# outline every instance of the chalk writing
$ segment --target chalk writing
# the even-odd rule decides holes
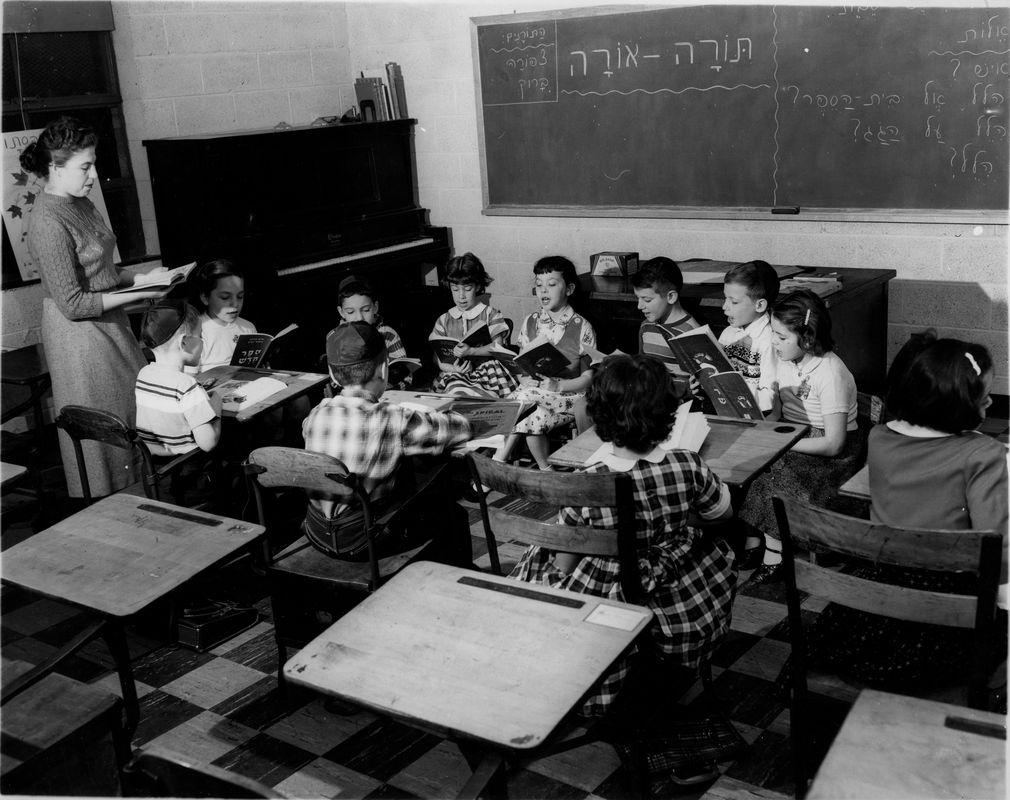
[[[981,40],[1006,39],[1009,33],[1007,25],[996,22],[999,18],[999,14],[990,16],[986,22],[978,29],[967,29],[957,43],[962,44]]]
[[[886,125],[882,122],[864,124],[860,119],[852,118],[851,122],[855,123],[852,136],[855,142],[863,142],[887,146],[901,142],[899,128],[894,125]]]
[[[893,92],[872,92],[868,94],[851,94],[843,92],[836,92],[828,94],[819,92],[803,92],[800,87],[794,84],[783,85],[779,90],[788,96],[791,92],[792,105],[815,107],[821,109],[835,109],[853,111],[862,106],[898,106],[902,101],[901,95]]]
[[[625,95],[625,96],[639,93],[651,95],[666,93],[677,95],[689,92],[706,92],[714,90],[720,90],[733,91],[739,89],[772,89],[771,84],[738,84],[731,86],[717,84],[709,87],[699,87],[691,86],[680,89],[672,89],[667,87],[651,90],[636,88],[628,90],[622,90],[612,89],[604,91],[561,89],[561,94],[584,96],[604,96],[612,94]]]

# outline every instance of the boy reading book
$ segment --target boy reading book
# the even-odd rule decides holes
[[[339,396],[325,399],[310,412],[303,425],[306,449],[336,457],[363,482],[378,515],[394,496],[408,490],[413,474],[407,456],[440,453],[470,438],[470,423],[459,414],[407,408],[378,400],[387,387],[388,353],[383,335],[366,322],[357,321],[335,327],[327,336],[326,353],[332,379],[344,388]],[[419,502],[410,527],[400,531],[383,531],[373,542],[381,557],[403,552],[431,537],[432,531],[439,531],[435,554],[457,565],[471,564],[470,537],[466,514],[441,494],[432,493]],[[311,499],[302,529],[314,547],[338,559],[360,561],[368,559],[367,539],[361,510],[343,503]]]
[[[698,323],[683,308],[679,299],[683,286],[683,278],[680,268],[673,259],[660,256],[645,261],[638,272],[630,278],[638,303],[638,308],[645,319],[639,330],[639,353],[658,356],[671,372],[679,372],[679,366],[669,360],[669,352],[662,329],[676,335],[698,327]]]
[[[778,295],[780,281],[776,270],[765,261],[756,260],[736,265],[727,272],[724,281],[724,300],[722,308],[729,324],[721,333],[718,340],[734,369],[740,372],[754,396],[760,410],[764,413],[771,411],[775,400],[775,359],[770,322],[770,310]]]
[[[393,328],[384,322],[379,312],[379,300],[376,292],[367,281],[352,275],[343,279],[338,286],[338,312],[341,324],[361,321],[373,325],[382,335],[385,341],[390,361],[389,385],[404,389],[412,383],[414,372],[422,365],[418,359],[409,358],[400,336]]]

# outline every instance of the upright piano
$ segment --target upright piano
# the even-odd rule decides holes
[[[325,333],[337,323],[337,285],[351,273],[369,280],[380,294],[382,316],[399,331],[412,356],[425,352],[427,332],[449,301],[442,290],[430,284],[451,253],[449,229],[428,225],[428,211],[418,205],[412,119],[388,121],[329,125],[143,140],[147,149],[163,264],[173,266],[199,259],[228,257],[237,261],[246,274],[246,296],[243,314],[262,331],[272,334],[292,321],[301,325],[302,368],[312,366],[323,352]]]

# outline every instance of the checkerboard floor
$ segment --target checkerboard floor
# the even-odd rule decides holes
[[[436,798],[454,795],[464,785],[470,770],[455,744],[363,711],[345,716],[329,711],[322,696],[292,686],[282,695],[276,684],[277,652],[273,638],[269,602],[257,578],[250,573],[242,578],[240,590],[262,611],[262,621],[207,653],[197,653],[144,631],[154,623],[143,620],[131,629],[129,639],[140,701],[141,720],[132,744],[136,748],[154,745],[252,777],[291,796],[356,798],[405,797]],[[722,765],[723,777],[677,795],[687,797],[789,796],[792,792],[787,710],[773,682],[789,650],[784,629],[785,609],[781,587],[762,586],[751,592],[745,587],[736,599],[731,630],[714,659],[715,694],[748,746],[738,760]],[[522,798],[621,798],[631,793],[617,752],[608,744],[596,743],[531,764],[510,780],[511,795]],[[71,607],[8,587],[1,592],[3,657],[38,663],[81,629],[86,616]],[[110,658],[99,640],[69,659],[58,671],[79,680],[120,693]],[[817,720],[829,742],[855,694],[841,683],[816,687]],[[708,700],[698,684],[688,687],[679,701],[685,708]],[[484,553],[483,538],[474,537],[475,553]],[[502,551],[503,561],[509,557],[508,545]]]
[[[321,696],[292,686],[283,694],[276,684],[277,656],[265,586],[250,570],[232,578],[240,595],[262,612],[259,624],[204,654],[168,642],[156,633],[157,609],[130,630],[129,642],[140,699],[141,720],[133,741],[135,749],[155,745],[241,773],[295,797],[384,798],[439,798],[455,795],[471,773],[456,744],[362,711],[347,716],[332,712]],[[722,765],[719,779],[687,788],[670,785],[656,795],[711,799],[788,797],[794,795],[789,738],[789,711],[774,682],[789,652],[783,585],[747,586],[745,572],[734,605],[731,629],[714,658],[714,696],[703,692],[699,682],[685,687],[677,705],[687,714],[716,701],[748,745],[735,760]],[[510,779],[509,792],[516,798],[623,798],[633,793],[617,752],[609,744],[597,743],[532,763]],[[4,657],[38,664],[76,633],[87,619],[79,610],[5,586],[0,594],[0,643]],[[858,691],[838,679],[811,683],[815,750],[826,751]],[[112,661],[101,642],[92,642],[58,669],[70,677],[120,693]],[[30,526],[16,514],[4,516],[4,549],[31,534]],[[475,557],[486,552],[477,510],[471,510]],[[516,559],[523,548],[506,544],[500,548],[504,565]],[[813,617],[824,607],[808,598],[803,610]]]

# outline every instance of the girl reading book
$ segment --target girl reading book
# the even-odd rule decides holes
[[[432,384],[436,391],[465,396],[490,397],[504,397],[518,386],[518,381],[506,367],[495,358],[496,353],[508,353],[504,343],[509,331],[509,325],[501,312],[488,305],[480,299],[492,281],[480,259],[472,253],[451,258],[446,265],[444,282],[451,291],[454,306],[438,317],[429,338],[440,373]],[[476,343],[478,337],[482,343]]]
[[[533,269],[535,281],[534,294],[539,302],[539,309],[526,317],[519,332],[519,341],[521,352],[539,339],[547,341],[567,357],[568,366],[551,376],[525,377],[510,398],[537,405],[536,410],[517,424],[514,432],[494,455],[497,460],[506,460],[521,437],[525,437],[531,454],[541,470],[550,470],[547,433],[559,426],[573,422],[576,403],[583,395],[591,380],[590,357],[585,347],[596,348],[596,335],[590,323],[573,309],[569,302],[577,287],[577,275],[573,262],[562,256],[548,256],[537,261]]]
[[[256,326],[239,316],[244,302],[244,275],[230,259],[215,259],[199,264],[192,276],[195,288],[193,302],[202,312],[200,316],[203,351],[197,371],[229,364],[232,358],[238,337],[243,334],[256,333]]]

